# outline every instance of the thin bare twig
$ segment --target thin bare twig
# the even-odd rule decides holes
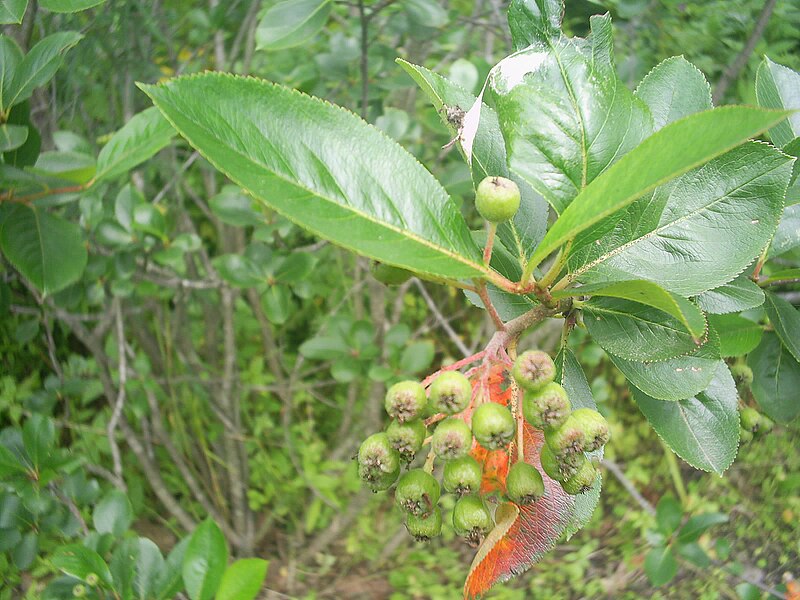
[[[114,298],[112,309],[115,314],[118,355],[118,382],[117,395],[111,417],[107,425],[107,434],[112,456],[114,475],[126,490],[124,480],[120,450],[116,440],[116,430],[122,414],[126,398],[126,392],[125,387],[127,379],[127,361],[125,349],[125,334],[121,308],[119,298]]]
[[[424,285],[420,280],[415,278],[414,283],[439,324],[462,355],[466,357],[471,354],[463,341],[453,329],[441,313]]]

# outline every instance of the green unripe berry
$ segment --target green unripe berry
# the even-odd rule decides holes
[[[82,584],[78,584],[73,587],[72,592],[73,597],[80,598],[85,597],[87,593],[86,587]]]
[[[400,466],[400,458],[398,452],[391,446],[387,434],[382,432],[371,435],[360,446],[358,455],[359,475],[374,491],[382,491],[389,488],[398,477]]]
[[[543,429],[558,427],[564,423],[570,414],[571,406],[567,393],[561,385],[551,381],[537,391],[525,393],[523,401],[523,414],[526,420],[536,428]]]
[[[555,365],[551,357],[546,353],[542,351],[526,351],[517,357],[512,368],[512,375],[519,386],[525,390],[535,392],[554,380],[555,376]]]
[[[489,511],[484,502],[479,496],[474,495],[462,496],[457,502],[453,510],[453,524],[456,534],[466,538],[471,544],[475,545],[479,543],[484,535],[490,531],[494,525]]]
[[[374,278],[378,281],[386,285],[393,286],[400,285],[412,277],[413,273],[405,269],[381,263],[376,261],[372,263],[371,271]]]
[[[545,492],[543,478],[537,469],[531,465],[523,462],[516,462],[509,470],[506,481],[506,489],[509,499],[513,502],[520,505],[525,505],[532,504],[543,496]]]
[[[610,432],[608,424],[606,420],[598,411],[587,408],[581,408],[574,411],[569,418],[572,419],[583,432],[583,450],[586,452],[592,452],[604,446],[610,440]]]
[[[730,367],[730,371],[737,384],[743,385],[748,388],[752,384],[754,375],[752,369],[747,365],[743,363],[736,363]]]
[[[775,424],[773,420],[767,416],[762,413],[760,416],[757,433],[760,436],[771,432]]]
[[[414,469],[407,472],[400,478],[395,491],[395,500],[398,506],[410,514],[419,517],[426,517],[433,511],[440,497],[440,489],[438,481],[430,474],[420,469]]]
[[[470,402],[472,394],[472,387],[468,378],[458,371],[447,371],[438,376],[431,384],[429,400],[435,410],[447,414],[454,414],[463,411]]]
[[[594,484],[597,473],[595,468],[591,461],[586,460],[579,468],[576,473],[566,480],[561,485],[565,492],[571,495],[576,495],[588,491]]]
[[[93,587],[97,585],[99,581],[99,578],[97,574],[93,573],[89,573],[85,578],[86,583],[90,586]]]
[[[386,431],[387,436],[391,445],[400,455],[404,461],[410,462],[421,448],[424,442],[427,431],[425,424],[422,420],[417,419],[403,423],[396,421],[392,421]]]
[[[445,490],[450,493],[454,493],[461,496],[478,492],[482,482],[482,468],[475,458],[468,455],[457,459],[449,461],[444,466],[442,483]]]
[[[740,424],[743,429],[752,433],[758,431],[761,421],[761,414],[756,410],[749,407],[745,407],[740,412]]]
[[[489,402],[479,406],[472,415],[472,431],[477,441],[486,449],[493,450],[506,447],[514,436],[516,429],[516,422],[510,410],[505,406],[493,402]]]
[[[545,442],[556,457],[561,461],[568,457],[573,457],[583,452],[584,448],[584,433],[579,423],[575,420],[571,414],[559,428],[552,428],[545,430]]]
[[[754,437],[754,435],[752,431],[740,427],[739,431],[740,437],[740,444],[746,444],[752,441]]]
[[[435,507],[427,517],[419,517],[409,513],[406,519],[406,527],[409,533],[414,537],[416,541],[425,542],[430,541],[431,539],[440,535],[442,527],[442,516],[439,507]]]
[[[424,387],[418,382],[407,380],[395,384],[388,389],[385,399],[385,408],[390,417],[400,422],[410,421],[421,417],[427,406],[427,398]]]
[[[467,455],[472,446],[472,432],[465,422],[459,419],[450,417],[441,422],[433,433],[431,446],[436,456],[444,460],[453,460]]]
[[[491,223],[500,223],[511,219],[519,209],[521,198],[520,190],[516,183],[506,178],[489,176],[483,179],[477,187],[475,201],[477,210],[482,217]]]
[[[582,464],[587,460],[583,453],[561,458],[557,458],[549,446],[545,442],[542,446],[540,453],[540,460],[543,471],[552,479],[559,482],[562,482],[574,475]]]

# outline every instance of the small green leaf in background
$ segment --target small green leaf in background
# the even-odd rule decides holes
[[[652,585],[657,587],[665,584],[672,580],[677,573],[678,565],[676,560],[670,547],[659,546],[651,549],[645,557],[644,568],[646,574]]]
[[[751,388],[754,396],[763,410],[773,419],[782,423],[788,423],[800,415],[800,403],[797,399],[800,388],[800,365],[783,345],[776,334],[768,332],[763,335],[760,345],[748,355],[747,362],[755,375]]]
[[[770,292],[766,292],[766,299],[765,308],[771,322],[777,334],[784,346],[799,363],[800,361],[800,311],[787,301],[780,297]]]
[[[261,225],[265,222],[263,215],[255,208],[253,199],[235,186],[225,186],[220,193],[210,199],[209,206],[211,210],[223,223],[238,227]]]
[[[656,507],[656,520],[659,530],[666,536],[671,536],[677,529],[680,525],[683,518],[683,510],[680,503],[673,496],[663,496],[659,501]]]
[[[411,342],[404,350],[400,362],[400,367],[403,373],[410,374],[417,374],[429,368],[433,360],[435,352],[434,342],[428,341]]]
[[[785,207],[780,223],[773,239],[769,250],[768,257],[771,258],[784,254],[800,246],[800,204]]]
[[[697,541],[703,533],[713,526],[728,522],[728,516],[721,513],[713,512],[693,516],[683,525],[678,533],[678,541],[682,543],[689,543]]]
[[[636,89],[635,94],[646,103],[653,117],[655,130],[660,129],[666,125],[691,114],[712,109],[712,100],[710,86],[702,72],[682,56],[675,56],[662,61],[647,74]]]
[[[63,60],[63,54],[75,45],[83,38],[82,34],[71,31],[64,31],[47,36],[34,45],[17,66],[14,72],[14,76],[8,88],[3,87],[3,97],[0,111],[5,110],[29,98],[35,89],[47,83],[53,76],[61,65]]]
[[[633,390],[633,398],[656,432],[678,456],[696,468],[721,474],[732,464],[738,448],[739,434],[738,395],[735,383],[727,367],[721,364],[707,389],[693,398],[674,402],[669,402],[650,398],[638,390]]]
[[[0,152],[5,152],[16,149],[24,144],[28,137],[28,127],[23,125],[14,125],[4,124],[0,126]]]
[[[96,530],[100,533],[109,533],[117,537],[123,535],[129,528],[133,519],[133,510],[130,501],[124,492],[117,490],[111,490],[96,506],[93,513],[93,523]]]
[[[11,556],[15,566],[21,570],[27,570],[33,563],[38,553],[39,547],[39,535],[32,531],[30,531],[22,536],[21,540],[11,551]]]
[[[136,598],[145,599],[152,598],[157,588],[157,581],[165,566],[165,562],[159,549],[154,542],[149,539],[141,537],[133,541],[138,545],[135,566],[135,573],[133,581],[133,588]]]
[[[216,257],[212,261],[213,265],[223,279],[235,286],[240,287],[252,287],[265,282],[264,273],[257,263],[245,255],[233,254],[228,254]]]
[[[34,206],[16,204],[12,206],[4,205],[0,206],[0,248],[12,265],[36,287],[46,295],[59,291],[79,279],[83,272],[87,262],[87,253],[81,230],[75,224],[53,216]]]
[[[414,26],[421,27],[440,28],[445,26],[448,21],[448,13],[437,0],[403,0],[402,6]]]
[[[238,560],[230,565],[225,572],[214,600],[253,600],[258,595],[267,573],[268,564],[266,560],[255,558]]]
[[[186,537],[174,546],[167,558],[159,575],[156,584],[156,596],[157,600],[171,600],[175,597],[177,593],[183,589],[182,568],[184,557],[190,538]]]
[[[561,33],[561,25],[564,5],[562,0],[512,0],[508,10],[508,20],[515,51],[519,50],[537,42],[545,42]]]
[[[46,465],[54,447],[55,437],[55,429],[53,420],[38,413],[33,413],[26,421],[23,426],[22,436],[25,450],[32,463],[32,467],[37,470]]]
[[[603,218],[623,208],[648,192],[662,185],[744,143],[787,117],[788,111],[770,111],[743,106],[728,106],[691,115],[666,126],[651,136],[605,171],[578,195],[551,228],[531,258],[533,264],[539,263],[565,242]]]
[[[28,0],[0,0],[0,24],[17,24],[21,22],[28,4]]]
[[[800,74],[765,57],[758,69],[756,76],[756,96],[759,105],[769,108],[784,109],[800,109]],[[773,143],[782,148],[800,136],[800,112],[795,112],[785,120],[769,130],[769,136]]]
[[[175,135],[175,131],[156,108],[152,107],[133,116],[122,128],[117,131],[100,151],[97,161],[97,172],[95,176],[97,182],[127,173],[133,168],[151,157],[167,145],[171,139]]]
[[[191,537],[184,556],[182,568],[183,578],[186,590],[191,600],[211,600],[218,589],[227,565],[228,557],[228,550],[226,541],[221,531],[215,522],[209,519],[203,522],[196,528]]]
[[[52,12],[63,13],[72,13],[77,12],[103,4],[107,0],[39,0],[39,6]]]
[[[256,32],[256,38],[257,48],[263,50],[279,50],[299,46],[315,35],[326,24],[332,8],[332,0],[283,0],[267,9],[257,27]]]
[[[80,544],[71,544],[57,548],[52,558],[53,565],[68,575],[84,581],[89,574],[95,573],[102,582],[108,585],[112,585],[112,577],[108,565],[98,553]]]

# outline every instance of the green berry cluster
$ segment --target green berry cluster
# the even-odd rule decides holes
[[[468,420],[463,413],[473,401],[473,386],[466,376],[456,371],[446,371],[432,381],[427,394],[421,383],[414,381],[402,381],[390,387],[385,398],[385,410],[392,420],[385,432],[373,434],[362,443],[358,455],[359,475],[373,491],[384,491],[396,483],[395,502],[405,515],[407,529],[418,541],[426,541],[440,534],[442,527],[442,514],[437,502],[443,492],[457,496],[452,516],[453,529],[473,545],[478,544],[494,524],[489,506],[480,493],[484,475],[482,466],[471,453],[476,442],[488,451],[506,448],[516,434],[517,423],[510,410],[501,404],[490,402],[479,403]],[[521,462],[511,467],[507,479],[507,497],[520,505],[534,502],[544,494],[543,480],[536,468]],[[413,468],[400,475],[401,466],[412,463],[428,439],[430,443],[430,452],[424,468]],[[440,420],[429,439],[424,418],[433,414],[439,415]],[[434,475],[434,461],[442,461],[441,484]]]
[[[555,366],[549,354],[538,350],[525,352],[518,356],[511,371],[517,384],[524,391],[523,406],[523,417],[533,426],[544,431],[545,443],[541,450],[540,458],[542,469],[551,479],[558,481],[566,492],[573,495],[585,492],[593,486],[596,476],[596,468],[585,454],[604,447],[610,437],[608,423],[597,411],[586,408],[573,409],[566,391],[561,385],[555,382]]]
[[[750,407],[745,407],[740,410],[740,439],[743,444],[751,441],[756,437],[760,437],[770,432],[774,426],[774,421],[765,415]]]

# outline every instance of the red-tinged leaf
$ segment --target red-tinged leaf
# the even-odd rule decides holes
[[[509,503],[499,506],[496,515],[496,527],[485,539],[474,559],[464,589],[464,598],[470,600],[481,598],[491,587],[524,572],[554,547],[569,523],[575,507],[575,498],[565,493],[558,483],[543,474],[545,489],[545,496],[531,506],[517,506]],[[539,459],[540,448],[544,442],[542,432],[525,423],[524,431],[525,461],[541,470]],[[517,456],[513,443],[509,449],[510,456]]]

